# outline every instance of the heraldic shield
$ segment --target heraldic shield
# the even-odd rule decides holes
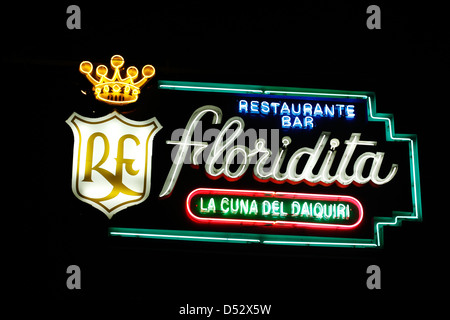
[[[128,207],[142,202],[149,196],[151,181],[151,164],[153,141],[154,136],[162,127],[155,117],[145,121],[132,121],[115,111],[105,116],[98,118],[91,118],[82,116],[74,112],[66,121],[73,131],[74,137],[74,146],[72,176],[72,190],[76,197],[82,201],[90,204],[104,213],[110,218],[116,213]]]

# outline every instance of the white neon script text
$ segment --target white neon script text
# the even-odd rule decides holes
[[[312,172],[326,146],[331,133],[325,131],[321,133],[314,148],[302,147],[294,152],[287,163],[285,172],[280,171],[286,155],[287,147],[291,142],[291,138],[287,136],[282,138],[282,146],[275,157],[274,161],[270,162],[271,150],[266,148],[266,142],[263,138],[256,140],[252,150],[245,146],[233,144],[244,131],[245,123],[241,117],[231,117],[223,126],[220,132],[212,144],[205,166],[205,170],[208,176],[214,179],[224,176],[226,180],[233,181],[243,176],[249,167],[253,156],[260,155],[254,166],[253,171],[255,179],[263,182],[269,180],[294,183],[305,181],[313,185],[318,183],[329,185],[335,182],[343,186],[353,183],[362,185],[371,182],[377,185],[382,185],[392,180],[398,171],[398,164],[392,164],[390,171],[383,179],[378,176],[384,156],[384,152],[366,152],[362,154],[355,160],[352,175],[347,175],[347,167],[355,150],[358,145],[371,146],[376,146],[378,142],[360,140],[361,133],[352,133],[349,139],[344,141],[346,147],[335,174],[331,175],[330,170],[336,155],[336,148],[339,144],[338,139],[331,139],[330,147],[317,174]],[[209,113],[213,114],[213,124],[220,124],[222,117],[222,110],[215,106],[207,105],[196,109],[189,120],[180,141],[169,141],[165,143],[179,146],[177,153],[160,195],[162,197],[170,195],[181,171],[186,154],[190,148],[194,146],[191,156],[193,166],[199,164],[198,157],[208,146],[208,142],[198,141],[192,141],[194,130],[203,116]],[[301,156],[309,156],[308,160],[300,173],[296,172]],[[363,171],[368,159],[373,159],[369,174],[364,176]],[[240,153],[242,160],[237,169],[233,166],[234,160]],[[234,130],[230,136],[225,134],[230,130]],[[217,161],[224,158],[224,161]],[[265,167],[270,163],[270,167]]]

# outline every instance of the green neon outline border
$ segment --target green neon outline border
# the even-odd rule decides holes
[[[309,246],[379,248],[384,246],[384,226],[400,226],[403,220],[413,220],[422,221],[422,212],[418,155],[417,134],[403,134],[395,133],[393,114],[376,112],[376,100],[374,92],[314,89],[234,84],[174,81],[160,80],[158,84],[158,89],[206,92],[235,93],[244,93],[273,95],[331,97],[362,99],[367,100],[368,120],[375,122],[385,122],[386,141],[409,142],[410,170],[413,212],[393,211],[391,217],[374,217],[374,239],[341,238],[282,235],[214,232],[204,231],[145,229],[120,228],[114,227],[109,228],[110,236],[132,237],[156,239],[215,242],[242,243],[254,243],[278,245]]]

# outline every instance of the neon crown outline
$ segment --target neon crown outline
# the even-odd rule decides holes
[[[138,98],[140,92],[140,88],[144,86],[147,81],[155,75],[155,68],[151,65],[145,65],[142,69],[142,77],[138,82],[133,81],[138,77],[139,72],[137,68],[133,66],[126,68],[127,77],[122,78],[120,70],[124,64],[124,58],[120,55],[113,55],[110,61],[111,65],[114,70],[113,78],[108,78],[108,68],[104,65],[97,66],[95,73],[96,73],[97,79],[92,76],[93,66],[91,62],[87,61],[81,62],[79,68],[80,72],[85,75],[90,82],[94,85],[93,89],[96,99],[112,105],[123,105],[135,102]]]

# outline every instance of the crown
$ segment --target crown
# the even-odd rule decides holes
[[[124,58],[119,55],[114,55],[111,59],[110,63],[114,71],[112,78],[108,78],[108,68],[104,65],[98,65],[95,71],[97,78],[92,77],[93,66],[91,62],[87,61],[81,62],[79,69],[81,73],[85,75],[90,82],[94,85],[93,90],[97,99],[109,104],[116,105],[123,105],[137,101],[140,92],[140,88],[145,85],[146,82],[155,75],[155,68],[151,65],[145,65],[142,69],[142,78],[138,81],[135,82],[139,73],[137,68],[133,66],[127,68],[126,73],[128,77],[122,78],[120,70],[124,64]]]

